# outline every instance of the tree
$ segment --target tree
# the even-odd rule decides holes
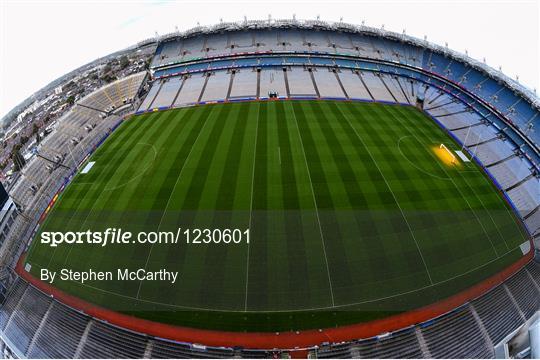
[[[103,69],[102,73],[105,74],[109,73],[112,69],[112,67],[110,63],[107,63]]]
[[[27,142],[29,138],[25,135],[24,135],[20,137],[20,144],[19,148]]]
[[[125,69],[129,64],[129,60],[127,56],[125,55],[123,55],[120,59],[120,65],[121,69]]]
[[[11,154],[11,158],[14,164],[13,171],[18,171],[23,168],[26,163],[25,158],[21,155],[20,151],[20,147],[14,147],[14,148]]]
[[[74,96],[72,95],[68,97],[66,101],[67,104],[69,105],[73,105],[75,100]]]
[[[111,75],[112,74],[107,74],[100,79],[106,83],[109,83],[117,79],[116,77]]]

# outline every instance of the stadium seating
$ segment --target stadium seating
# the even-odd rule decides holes
[[[372,338],[333,344],[322,344],[309,350],[315,356],[322,358],[358,357],[367,358],[420,358],[424,357],[489,358],[494,356],[493,346],[501,341],[506,335],[515,330],[540,307],[540,264],[533,261],[505,282],[477,299],[435,319],[401,330]],[[156,358],[229,358],[233,357],[266,358],[272,355],[272,350],[235,349],[226,347],[215,347],[169,341],[127,331],[80,313],[60,303],[18,278],[15,282],[7,301],[0,309],[0,330],[5,338],[16,344],[20,344],[17,349],[19,355],[32,357],[129,358],[151,357]]]
[[[232,348],[218,348],[193,346],[192,344],[174,342],[158,339],[154,339],[152,347],[151,358],[229,358],[233,357],[234,352]]]
[[[99,321],[92,321],[85,341],[78,357],[85,358],[142,358],[145,352],[147,341],[146,336],[127,331],[107,324]]]
[[[10,315],[14,311],[19,301],[22,297],[25,292],[27,287],[27,283],[21,279],[19,277],[12,286],[10,294],[11,296],[7,298],[6,302],[2,305],[2,310],[0,313],[0,328],[4,329],[9,321]]]
[[[23,296],[19,302],[14,313],[10,318],[6,326],[3,330],[6,337],[16,340],[17,346],[22,353],[26,353],[33,340],[33,336],[40,326],[42,319],[48,311],[51,304],[51,298],[47,296],[41,296],[40,291],[35,288],[30,286],[26,290]]]
[[[214,72],[206,78],[206,81],[200,96],[200,102],[223,101],[227,96],[227,92],[229,87],[231,75],[225,71],[217,71],[219,72]]]
[[[521,312],[526,319],[528,319],[536,312],[540,309],[540,297],[538,294],[538,290],[530,276],[526,270],[521,271],[509,280],[506,285],[518,305]]]
[[[194,73],[196,74],[191,75],[186,79],[184,84],[182,88],[173,105],[173,106],[177,106],[188,105],[197,103],[201,94],[206,78],[198,73]]]
[[[200,59],[214,59],[215,64],[209,66],[227,66],[218,64],[215,58],[226,56],[241,57],[245,54],[294,53],[308,53],[327,56],[351,56],[388,61],[424,69],[433,73],[443,76],[454,83],[459,84],[505,114],[522,129],[526,129],[535,113],[525,101],[513,92],[477,69],[450,56],[431,49],[425,49],[413,43],[393,41],[387,38],[331,31],[287,30],[253,30],[249,33],[227,32],[216,35],[199,38],[193,37],[172,39],[161,44],[150,66],[157,70],[156,75],[161,76],[181,72],[180,68],[172,66]],[[286,56],[280,59],[265,58],[258,64],[271,65],[279,65],[283,64],[298,65],[307,63],[319,66],[328,65],[334,61],[339,66],[344,60],[323,59],[316,56],[305,62],[300,57]],[[194,63],[183,69],[187,71],[203,70],[210,64]],[[533,136],[538,143],[538,133]],[[237,65],[241,64],[240,58]]]
[[[518,309],[514,305],[510,295],[502,285],[501,285],[490,291],[487,295],[472,302],[472,305],[477,312],[489,336],[495,344],[499,342],[509,333],[520,325],[523,321]],[[499,312],[494,312],[493,309],[499,309]]]
[[[13,189],[13,196],[22,207],[40,214],[46,209],[51,198],[75,168],[122,120],[121,115],[114,115],[112,111],[131,103],[141,112],[207,103],[251,99],[267,99],[271,93],[280,98],[320,98],[397,103],[415,105],[417,100],[423,100],[424,108],[445,130],[463,145],[463,150],[478,161],[506,195],[532,235],[540,234],[540,181],[538,177],[540,133],[533,125],[538,123],[539,111],[524,94],[479,66],[464,62],[441,50],[392,36],[320,28],[316,30],[286,27],[255,28],[244,31],[222,31],[218,33],[200,33],[196,36],[172,36],[161,41],[151,62],[152,82],[142,102],[137,96],[147,74],[139,73],[104,86],[84,98],[57,123],[53,132],[39,145],[39,154],[24,169],[22,179]],[[451,312],[421,324],[372,338],[342,343],[325,343],[310,349],[311,355],[323,358],[346,357],[373,357],[384,358],[407,357],[494,357],[493,346],[531,317],[540,307],[540,264],[531,262],[514,276],[482,296]],[[16,344],[20,356],[43,357],[137,358],[142,357],[169,358],[269,357],[275,354],[269,349],[246,349],[220,348],[169,341],[131,332],[89,317],[50,298],[18,278],[0,312],[0,329],[4,337]],[[51,159],[64,165],[51,167]]]
[[[163,107],[170,107],[174,101],[177,94],[182,84],[183,79],[176,77],[177,78],[166,79],[162,80],[159,88],[158,94],[154,98],[152,104],[150,104],[150,107],[160,108]]]
[[[229,100],[241,98],[255,98],[257,95],[257,83],[258,73],[252,69],[248,68],[245,69],[237,70],[234,75],[234,79],[232,83],[232,87],[229,96]]]
[[[35,213],[39,213],[45,210],[51,197],[59,188],[65,179],[84,158],[121,120],[120,116],[112,114],[106,117],[104,112],[123,106],[125,101],[129,103],[134,101],[137,93],[147,73],[145,72],[134,74],[114,82],[92,93],[79,101],[83,106],[76,105],[58,120],[52,133],[45,137],[38,147],[38,153],[42,157],[34,157],[24,169],[22,180],[15,185],[11,194],[23,209],[30,209]],[[63,165],[58,167],[54,162],[60,163]],[[57,160],[58,155],[62,160]],[[37,191],[31,189],[35,187]]]
[[[331,71],[325,68],[322,68],[312,72],[313,74],[314,80],[317,86],[318,91],[321,98],[342,98],[346,97],[342,89],[336,76],[335,72]]]
[[[80,340],[84,333],[86,328],[89,323],[89,318],[83,314],[61,304],[57,302],[53,302],[47,318],[43,323],[43,327],[39,333],[35,335],[34,342],[28,351],[28,356],[32,358],[73,358],[77,351]]]
[[[377,337],[360,342],[352,349],[353,353],[356,357],[369,358],[418,358],[422,357],[422,351],[418,339],[419,333],[418,329],[414,327],[410,327],[387,335]]]
[[[297,67],[293,67],[285,73],[286,75],[286,82],[288,83],[289,91],[289,97],[293,98],[298,97],[317,97],[316,90],[311,79],[311,73],[306,70],[302,68]]]
[[[146,72],[141,72],[113,82],[101,88],[87,96],[78,102],[79,104],[106,111],[110,111],[113,107],[117,108],[134,100],[140,86],[146,75]]]

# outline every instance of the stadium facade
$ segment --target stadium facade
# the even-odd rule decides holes
[[[9,196],[5,188],[0,184],[0,203],[1,211],[0,216],[0,246],[4,241],[10,230],[11,226],[15,220],[16,214],[16,206],[12,199]]]
[[[7,191],[1,183],[0,185],[0,247],[2,246],[5,240],[9,235],[9,234],[18,214],[17,207],[13,199],[9,196]],[[8,289],[4,286],[4,282],[6,274],[7,273],[3,272],[0,277],[0,297],[4,300],[7,290]]]
[[[275,99],[332,100],[391,103],[419,107],[462,146],[463,153],[481,166],[520,219],[531,241],[521,245],[523,257],[511,266],[471,289],[435,304],[386,321],[356,326],[298,332],[242,334],[185,329],[161,331],[149,326],[130,323],[129,318],[111,317],[99,309],[80,308],[66,297],[51,298],[46,288],[27,281],[22,264],[15,271],[21,275],[14,282],[0,312],[1,337],[11,353],[20,357],[165,357],[267,357],[280,352],[323,357],[494,357],[496,347],[535,315],[540,308],[540,264],[533,258],[540,245],[540,134],[536,128],[539,121],[540,101],[536,95],[513,80],[477,61],[448,49],[409,36],[363,26],[317,21],[275,20],[224,23],[211,27],[200,27],[147,40],[141,44],[158,43],[149,74],[141,73],[114,83],[91,94],[60,121],[63,130],[52,135],[44,146],[50,158],[61,157],[65,166],[48,172],[41,158],[28,165],[27,176],[12,190],[25,209],[35,209],[31,220],[24,219],[14,252],[11,258],[15,265],[40,220],[50,209],[77,169],[127,115],[224,102],[269,101]],[[28,184],[33,177],[50,177],[37,196]]]

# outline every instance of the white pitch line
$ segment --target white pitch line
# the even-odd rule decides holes
[[[94,210],[95,207],[97,203],[97,202],[98,201],[94,202],[92,206],[88,212],[81,226],[81,228],[83,228],[87,221],[90,215]],[[115,178],[114,176],[111,176],[109,180],[107,180],[107,181],[104,188],[99,192],[98,198],[101,198],[105,190],[106,186],[111,180]],[[66,264],[70,256],[73,247],[70,247],[68,252],[64,260],[64,265]],[[57,247],[56,247],[49,261],[49,266],[56,252]],[[69,223],[73,217],[78,211],[73,211],[68,221]],[[128,135],[127,139],[130,139],[133,134],[129,136]],[[71,186],[75,184],[72,182],[68,185]],[[62,197],[63,193],[59,195]]]
[[[222,311],[256,313],[279,313],[297,311],[314,311],[334,309],[345,308],[365,304],[372,303],[414,293],[436,286],[443,284],[468,274],[485,267],[499,259],[492,259],[492,260],[471,269],[465,272],[440,281],[413,289],[377,298],[363,300],[357,302],[328,306],[296,309],[264,310],[258,310],[242,311],[222,308],[223,309],[188,306],[166,303],[138,298],[108,290],[71,280],[67,280],[79,285],[109,294],[123,298],[136,300],[140,302],[187,310],[212,311]],[[519,245],[513,249],[505,253],[501,257],[505,256],[519,248]]]
[[[438,162],[439,166],[449,178],[458,192],[464,200],[476,219],[491,245],[497,259],[501,257],[498,253],[494,244],[486,229],[478,216],[472,207],[466,196],[465,197],[463,193],[460,188],[449,174],[447,170]],[[417,138],[416,131],[412,131],[406,124],[405,127],[410,134],[420,143],[423,143]],[[472,190],[475,195],[480,201],[483,207],[487,210],[480,198],[478,196],[476,192],[469,184],[465,179],[466,186]],[[425,137],[433,141],[434,139],[427,135],[423,129],[421,130]],[[493,223],[494,221],[488,211],[488,213]],[[395,117],[394,118],[398,121],[403,122]],[[509,247],[504,240],[507,249]],[[437,160],[433,154],[432,153],[432,157]],[[500,232],[497,226],[497,230]]]
[[[517,215],[506,206],[506,202],[502,198],[501,201],[503,201],[505,210],[511,215],[514,220],[514,224],[517,226],[519,231],[521,231],[521,226],[516,220],[520,218],[519,216],[515,216]],[[476,168],[475,170],[471,170],[467,171],[468,170],[462,171],[461,170],[462,173],[469,172],[478,172],[478,170]],[[520,170],[524,167],[526,167],[525,162],[522,162],[520,165]],[[506,243],[506,239],[504,239],[504,241],[508,249],[508,245]],[[484,206],[482,202],[483,207],[487,210],[488,210],[487,207]],[[474,162],[470,162],[473,164],[474,164]],[[502,191],[505,193],[506,193],[504,190]],[[471,152],[473,151],[469,149]],[[477,194],[475,191],[475,195]],[[489,210],[488,213],[489,215]]]
[[[192,145],[192,146],[180,171],[176,181],[170,194],[164,210],[163,214],[160,219],[157,230],[159,233],[161,226],[174,192],[179,181],[186,164],[188,163],[190,156],[194,148],[208,121],[209,115],[205,120],[205,121]],[[146,270],[153,248],[154,244],[151,244],[150,250],[147,257],[144,268]],[[136,297],[138,300],[143,281],[141,279],[138,289]],[[195,120],[198,121],[198,119]]]
[[[501,237],[508,251],[509,248],[505,238],[501,232],[499,227],[497,223],[493,218],[491,214],[483,201],[479,195],[474,187],[470,185],[470,184],[466,177],[461,174],[465,171],[459,171],[460,175],[462,179],[463,179],[467,186],[473,193],[487,213],[490,218],[491,222],[494,224],[497,231],[500,237]],[[493,243],[490,238],[475,212],[470,205],[466,197],[463,196],[463,193],[458,189],[460,193],[464,198],[468,205],[471,210],[484,230],[484,232],[492,245],[496,254],[498,255]],[[457,189],[458,187],[452,179],[452,181]],[[510,211],[504,205],[506,212]],[[510,216],[514,216],[514,214],[509,212]],[[478,173],[480,170],[473,170]]]
[[[452,177],[451,178],[444,166],[440,164],[432,153],[432,156],[439,166],[449,178],[452,183],[469,208],[473,214],[490,243],[494,251],[497,258],[500,257],[491,238],[488,233],[485,227],[471,205],[467,198],[463,193]],[[408,127],[407,129],[418,142],[422,143],[416,135],[416,133],[411,131]],[[473,192],[475,193],[473,188]]]
[[[382,177],[384,181],[395,201],[407,226],[416,246],[421,258],[431,284],[434,284],[426,262],[417,240],[411,227],[400,204],[399,203],[395,194],[375,159],[369,150],[368,146],[365,143],[357,131],[353,126],[347,116],[344,115],[340,110],[341,114],[346,120],[366,150]]]
[[[82,223],[81,228],[84,228],[91,214],[94,212],[96,204],[99,202],[95,201],[90,209],[87,214],[83,222]],[[107,186],[114,178],[115,180],[115,176],[111,176],[109,180],[106,182],[105,186],[100,192],[97,198],[101,198],[101,197],[105,192],[109,190]],[[71,246],[64,260],[64,265],[66,264],[69,259],[73,246]],[[144,143],[138,143],[135,145],[142,144],[146,144]],[[58,248],[55,248],[55,252],[56,250]],[[147,170],[146,168],[145,171]],[[54,257],[54,252],[53,255]]]
[[[258,134],[259,114],[260,104],[257,108],[257,116],[256,129],[254,149],[253,161],[252,174],[251,189],[250,210],[249,223],[248,228],[251,233],[253,201],[254,180],[256,159],[257,140]],[[248,297],[249,275],[250,246],[250,241],[247,245],[246,268],[245,292],[244,311],[247,311]]]
[[[406,138],[411,137],[411,135],[404,135],[398,139],[397,146],[398,149],[401,154],[405,159],[408,162],[419,171],[431,177],[441,180],[446,181],[450,181],[450,178],[446,177],[441,177],[421,168],[413,162],[405,155],[401,149],[400,144],[402,140]]]
[[[294,107],[291,106],[293,117],[297,128],[301,146],[304,159],[309,180],[315,208],[317,219],[318,224],[321,237],[323,251],[325,259],[326,266],[332,302],[332,306],[335,306],[335,303],[333,291],[333,287],[330,274],[329,267],[328,259],[327,258],[325,242],[321,224],[319,216],[318,207],[314,192],[313,184],[311,178],[310,172],[304,148],[303,142],[295,113]]]
[[[472,187],[467,179],[467,178],[460,173],[460,175],[470,189],[471,189],[475,196],[480,202],[482,206],[486,211],[491,220],[492,223],[494,224],[497,231],[499,235],[503,240],[503,241],[506,246],[507,250],[509,250],[509,247],[504,236],[501,232],[499,227],[497,223],[493,218],[491,214],[481,198],[478,194],[476,190],[473,186]]]
[[[92,205],[90,209],[88,211],[81,225],[81,229],[85,229],[84,228],[90,216],[94,211],[98,202],[99,201],[95,201]],[[115,177],[116,176],[111,176],[107,182],[106,183],[104,188],[100,190],[99,194],[97,198],[99,199],[105,193],[107,184],[112,181]],[[64,266],[68,261],[73,248],[71,245],[66,256],[64,260]],[[76,212],[74,211],[69,221],[71,221]],[[51,260],[52,262],[52,256],[49,262],[49,265]],[[55,249],[55,250],[59,247],[56,247]],[[53,255],[54,257],[54,252]]]
[[[153,166],[158,154],[158,152],[155,147],[154,145],[146,143],[141,142],[136,144],[137,145],[145,145],[150,146],[153,151],[154,155],[152,160],[149,165],[148,165],[141,170],[129,180],[121,184],[113,186],[114,187],[107,187],[103,190],[105,191],[110,191],[118,189],[125,186],[130,183],[136,180],[140,177],[145,174],[145,172],[151,168]]]

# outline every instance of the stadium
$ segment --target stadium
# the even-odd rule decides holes
[[[40,156],[28,165],[9,193],[21,209],[31,209],[15,219],[10,235],[16,241],[10,249],[9,284],[0,312],[0,333],[5,353],[22,358],[125,358],[240,357],[495,358],[517,333],[540,317],[540,134],[537,130],[540,102],[537,95],[500,72],[451,49],[406,35],[361,25],[292,19],[227,23],[172,33],[143,41],[137,47],[155,47],[149,70],[124,77],[100,88],[76,102],[40,146]],[[80,232],[78,240],[65,238],[55,243],[42,241],[44,234]],[[104,237],[94,243],[81,235],[90,229]],[[57,273],[57,280],[43,281],[44,270]]]

